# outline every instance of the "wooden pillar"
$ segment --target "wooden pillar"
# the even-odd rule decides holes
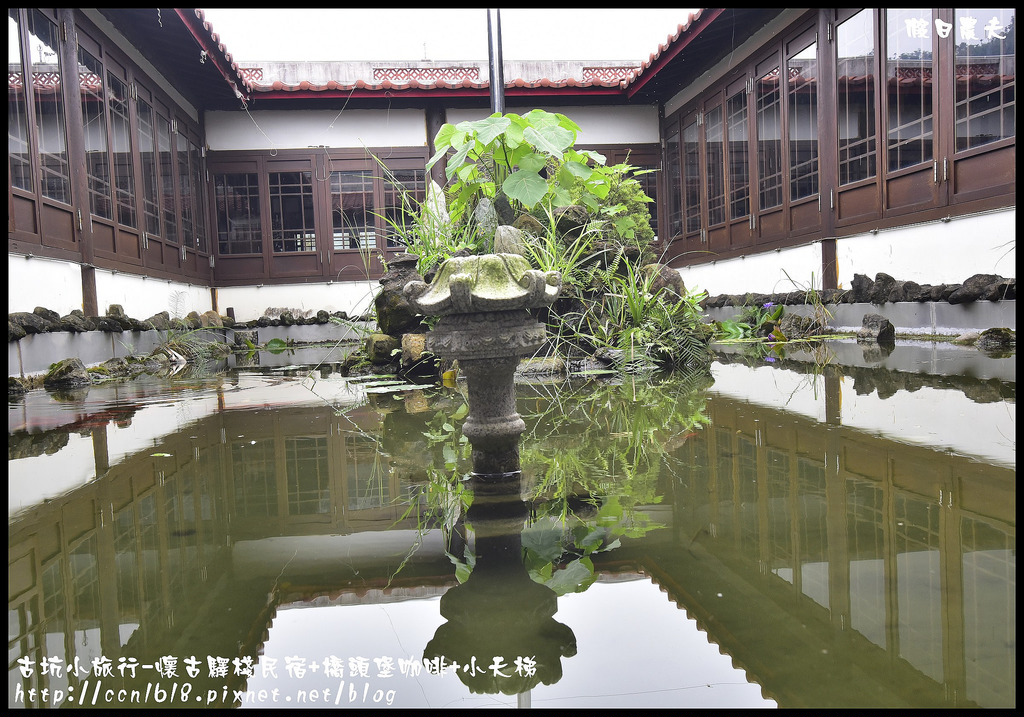
[[[836,241],[835,237],[822,239],[821,243],[822,261],[822,289],[838,289],[838,275]]]
[[[83,297],[82,310],[86,316],[96,316],[100,315],[98,307],[98,297],[96,285],[95,267],[84,263],[81,267],[82,285],[82,299]]]
[[[446,113],[443,105],[438,103],[430,103],[426,108],[426,126],[428,145],[428,157],[433,157],[437,150],[434,144],[434,139],[441,127],[446,122]],[[436,182],[440,186],[446,186],[446,159],[441,159],[430,169],[430,179]]]
[[[60,45],[61,88],[65,107],[65,126],[72,196],[75,208],[76,239],[81,259],[83,311],[88,316],[99,316],[94,263],[94,252],[90,211],[88,179],[86,163],[84,120],[82,112],[81,85],[78,69],[78,54],[75,25],[76,11],[70,7],[57,10],[57,20],[63,40]]]

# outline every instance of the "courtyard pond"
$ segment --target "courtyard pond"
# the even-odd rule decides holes
[[[9,707],[468,708],[486,707],[815,708],[1015,707],[1015,377],[1003,358],[964,369],[953,353],[903,369],[883,360],[844,359],[857,345],[835,345],[826,356],[754,357],[721,351],[709,370],[686,374],[519,380],[516,409],[527,425],[519,444],[522,471],[487,482],[471,473],[470,447],[459,430],[467,412],[464,382],[422,386],[387,377],[346,378],[323,356],[265,355],[206,374],[102,384],[74,393],[29,392],[9,400]]]

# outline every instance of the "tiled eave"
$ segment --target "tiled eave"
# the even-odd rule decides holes
[[[484,72],[475,71],[468,65],[425,68],[395,67],[373,68],[373,78],[353,79],[288,81],[263,79],[261,68],[238,67],[200,10],[192,10],[193,16],[182,11],[182,17],[201,43],[216,55],[223,76],[244,99],[269,100],[348,98],[374,99],[399,97],[403,98],[482,97],[489,94],[490,86]],[[692,14],[641,65],[584,67],[582,75],[564,78],[518,79],[506,81],[505,95],[513,97],[560,97],[564,98],[615,97],[623,101],[630,100],[681,53],[725,11],[720,8],[703,8]]]
[[[203,50],[217,68],[236,94],[239,99],[246,100],[251,98],[253,87],[240,71],[239,67],[220,39],[219,35],[213,31],[211,23],[205,20],[205,15],[201,9],[183,8],[175,8],[175,12]]]
[[[349,97],[356,98],[378,98],[384,95],[406,97],[484,97],[490,94],[490,81],[479,81],[468,79],[449,81],[441,79],[426,81],[411,79],[407,81],[385,80],[376,83],[360,80],[349,82],[330,81],[323,83],[305,81],[294,83],[275,81],[271,83],[253,82],[256,97],[265,99]],[[609,80],[579,80],[572,78],[561,80],[544,79],[533,81],[517,79],[505,84],[505,96],[624,96],[627,79]]]
[[[258,94],[255,99],[257,104],[262,100],[336,99],[426,99],[430,98],[439,99],[442,94],[432,91],[427,92],[415,90],[398,93],[377,90],[371,91],[339,91],[305,92],[300,90],[293,92],[286,92]],[[529,91],[506,91],[505,98],[528,97],[532,98],[545,97],[572,97],[576,98],[584,96],[592,97],[611,96],[624,99],[623,92],[613,91],[598,93],[564,93]],[[444,98],[472,98],[487,99],[490,93],[486,90],[454,90],[443,93]]]
[[[668,64],[687,47],[691,40],[697,37],[703,29],[710,25],[724,11],[719,8],[701,8],[695,13],[690,14],[687,22],[678,26],[676,33],[668,37],[665,43],[659,46],[641,66],[629,82],[628,94],[631,98],[652,78],[657,74],[659,70]]]

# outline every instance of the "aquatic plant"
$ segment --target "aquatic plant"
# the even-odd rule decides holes
[[[563,115],[534,109],[524,115],[497,113],[483,120],[443,125],[435,139],[436,153],[428,163],[428,169],[450,153],[446,168],[449,185],[443,195],[434,184],[425,201],[419,202],[400,190],[404,210],[389,222],[398,241],[419,257],[417,267],[422,275],[457,252],[481,253],[493,250],[490,238],[483,235],[473,211],[484,198],[494,203],[500,225],[523,224],[522,252],[540,271],[560,273],[562,293],[553,306],[537,311],[538,319],[546,324],[551,338],[547,351],[566,356],[587,355],[604,348],[626,353],[619,370],[709,365],[712,331],[705,324],[699,303],[707,294],[693,290],[682,296],[656,286],[654,276],[640,268],[651,261],[650,243],[653,238],[647,197],[633,174],[636,168],[626,164],[607,167],[601,154],[573,149],[579,127]]]
[[[659,482],[663,467],[672,461],[672,453],[710,422],[706,414],[706,388],[712,380],[706,371],[675,372],[670,380],[624,381],[618,384],[586,384],[538,399],[539,411],[523,414],[528,425],[522,456],[524,476],[533,482],[528,491],[534,516],[522,535],[526,562],[532,578],[561,594],[585,589],[594,578],[592,555],[618,547],[620,539],[641,536],[662,526],[652,519],[647,509],[660,502]]]
[[[593,210],[598,210],[610,191],[612,173],[604,166],[605,158],[600,153],[573,149],[580,128],[564,114],[535,109],[523,115],[495,113],[486,119],[442,125],[434,140],[436,153],[427,163],[428,170],[450,152],[455,153],[446,162],[446,175],[451,185],[449,189],[451,218],[455,223],[484,196],[494,199],[500,217],[506,206],[514,213],[538,206],[569,206],[575,191],[582,202]]]

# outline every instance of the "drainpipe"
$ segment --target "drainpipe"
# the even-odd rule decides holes
[[[501,38],[500,9],[488,9],[489,78],[491,105],[492,114],[496,113],[505,114],[505,107],[502,50]]]

